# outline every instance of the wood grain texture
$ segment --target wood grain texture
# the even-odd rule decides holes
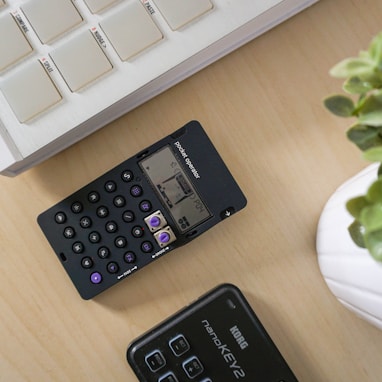
[[[328,70],[336,62],[365,48],[381,26],[382,3],[378,0],[322,0],[312,7],[53,158],[14,179],[0,177],[0,244],[1,248],[0,307],[0,381],[135,381],[125,358],[126,345],[135,337],[219,283],[230,282],[240,287],[300,381],[305,382],[377,382],[381,380],[382,333],[345,309],[329,291],[319,271],[315,248],[315,236],[319,215],[327,199],[342,182],[366,166],[359,153],[343,136],[349,121],[335,118],[323,109],[321,98],[340,89],[341,83],[329,77]],[[201,122],[249,200],[246,209],[211,230],[180,250],[173,252],[91,301],[82,301],[37,226],[36,218],[39,213],[120,162],[191,120],[196,118]]]

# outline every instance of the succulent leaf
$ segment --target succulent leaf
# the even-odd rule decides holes
[[[367,99],[364,100],[362,106],[359,110],[359,122],[366,125],[377,126],[382,126],[382,95],[379,91],[378,93],[370,95]]]
[[[372,147],[364,152],[363,155],[364,159],[374,162],[382,162],[382,147]]]
[[[379,33],[379,34],[375,36],[370,44],[368,51],[369,55],[374,61],[379,69],[380,71],[382,68],[382,33]]]
[[[355,220],[353,222],[348,228],[349,233],[353,241],[357,246],[362,248],[366,248],[365,242],[364,239],[364,228],[359,221]]]
[[[353,110],[354,112],[355,106],[353,101],[351,98],[341,95],[334,95],[328,97],[324,100],[324,104],[327,109],[334,114],[338,116],[345,117],[349,117],[353,115]]]
[[[369,81],[365,80],[358,76],[354,76],[356,77],[351,77],[345,81],[344,85],[343,86],[344,91],[345,91],[350,94],[362,94],[367,92],[374,88],[373,87],[373,86]]]
[[[340,62],[331,68],[329,72],[331,76],[338,78],[346,78],[368,74],[371,74],[374,70],[375,66],[375,62],[368,57],[361,57],[357,58],[348,58]]]
[[[360,222],[365,228],[366,232],[371,232],[379,230],[382,230],[382,203],[377,203],[366,207],[362,209],[360,216]]]
[[[370,186],[367,192],[366,197],[367,200],[373,203],[382,203],[382,179],[378,179]]]
[[[349,140],[356,144],[362,151],[368,150],[370,148],[378,146],[382,146],[382,137],[380,133],[382,129],[380,129],[373,127],[360,124],[356,124],[350,128],[347,132],[347,136]]]
[[[369,205],[369,203],[365,196],[359,196],[361,197],[356,197],[349,200],[346,204],[346,208],[348,211],[355,219],[360,220],[361,213],[363,209]]]
[[[371,232],[369,233],[364,236],[365,242],[366,247],[375,260],[380,261],[382,261],[382,230],[377,230],[379,231]]]

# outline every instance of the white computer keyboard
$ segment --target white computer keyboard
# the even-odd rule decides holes
[[[318,0],[71,0],[0,0],[0,174],[15,175],[53,155],[161,92],[303,9]]]

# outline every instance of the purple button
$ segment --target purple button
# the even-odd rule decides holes
[[[148,253],[152,251],[153,250],[153,246],[151,242],[147,241],[146,241],[142,243],[141,248],[143,252]]]
[[[149,212],[151,210],[152,206],[150,202],[151,201],[145,200],[141,202],[139,206],[142,212]]]
[[[107,266],[107,269],[109,273],[117,273],[119,269],[118,264],[114,262],[110,262]]]
[[[135,253],[130,251],[125,253],[124,258],[125,262],[130,263],[134,263],[136,259]]]
[[[141,187],[138,185],[133,185],[135,186],[131,187],[130,192],[133,197],[137,197],[142,195],[143,191]]]
[[[102,280],[102,275],[100,273],[96,272],[92,273],[90,278],[92,283],[95,284],[99,284]]]
[[[160,242],[162,243],[166,243],[169,242],[170,238],[170,235],[166,232],[161,232],[158,237]]]
[[[158,227],[161,223],[161,219],[159,217],[155,216],[154,216],[150,218],[150,225],[155,228],[156,227]]]

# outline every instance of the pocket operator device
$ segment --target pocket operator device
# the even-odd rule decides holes
[[[41,214],[38,218],[39,225],[82,298],[90,299],[167,253],[189,242],[213,226],[246,206],[246,198],[198,121],[191,121],[183,127],[123,162]]]

